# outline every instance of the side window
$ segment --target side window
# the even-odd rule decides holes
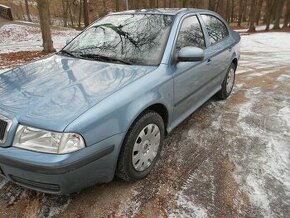
[[[201,26],[197,17],[196,16],[192,16],[185,19],[184,20],[181,26],[180,31],[178,36],[176,45],[176,49],[179,50],[184,47],[188,46],[192,46],[201,48],[205,48],[205,44],[204,35]]]
[[[201,15],[202,18],[205,24],[209,37],[211,44],[213,44],[217,43],[229,35],[228,29],[227,28],[224,23],[217,18],[213,16],[209,15]]]

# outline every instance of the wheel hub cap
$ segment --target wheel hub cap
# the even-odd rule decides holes
[[[160,144],[160,131],[159,127],[155,124],[150,124],[146,126],[145,126],[138,135],[133,148],[132,157],[132,163],[135,170],[139,171],[143,171],[147,169],[152,163],[157,155]]]
[[[227,82],[226,89],[227,93],[230,93],[232,90],[234,83],[235,73],[234,69],[230,69],[229,74],[228,72]]]

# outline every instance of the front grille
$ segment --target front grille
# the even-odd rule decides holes
[[[1,119],[0,120],[0,142],[5,140],[4,139],[7,129],[8,125],[8,122]]]
[[[21,185],[26,186],[30,188],[44,191],[55,192],[59,192],[60,190],[60,186],[56,184],[43,183],[41,182],[33,181],[22,178],[15,176],[9,175],[10,178],[15,182]]]

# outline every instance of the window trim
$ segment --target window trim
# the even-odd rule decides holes
[[[207,32],[205,32],[204,25],[205,24],[201,22],[199,15],[199,13],[191,13],[183,15],[180,19],[177,27],[176,30],[174,41],[172,44],[172,48],[170,56],[169,63],[173,64],[175,59],[176,53],[176,46],[177,40],[179,36],[181,27],[185,19],[195,16],[197,19],[200,25],[201,29],[203,33],[204,43],[205,41],[205,46],[204,50],[205,50],[211,45],[209,44],[208,43],[208,39],[207,41],[206,36]]]
[[[225,22],[219,17],[213,14],[209,13],[202,13],[198,14],[200,15],[201,22],[202,22],[205,29],[204,31],[205,31],[208,38],[209,47],[213,46],[222,42],[228,38],[230,37],[230,31],[228,26],[226,22]],[[209,34],[206,27],[206,23],[205,22],[203,18],[202,20],[202,15],[210,16],[215,18],[221,22],[225,27],[228,33],[228,35],[220,40],[214,43],[211,43]]]

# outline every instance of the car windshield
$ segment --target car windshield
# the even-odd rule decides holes
[[[96,22],[65,47],[62,52],[68,55],[84,58],[92,59],[100,61],[113,62],[119,62],[125,64],[150,65],[159,65],[164,52],[165,47],[174,17],[170,15],[144,14],[124,14],[122,15],[109,15]]]

